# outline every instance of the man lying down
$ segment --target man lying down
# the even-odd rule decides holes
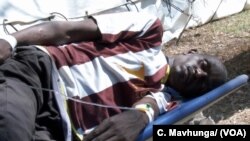
[[[213,56],[191,52],[174,56],[165,56],[161,50],[163,29],[159,19],[151,15],[144,13],[125,12],[121,13],[102,15],[90,17],[82,21],[52,21],[39,24],[3,37],[0,41],[0,55],[2,64],[0,68],[0,102],[1,106],[0,119],[0,140],[6,140],[10,141],[23,140],[27,141],[32,140],[83,140],[87,141],[91,140],[112,141],[121,140],[128,141],[135,140],[144,127],[155,119],[158,115],[168,111],[169,103],[173,97],[165,91],[166,87],[171,87],[180,93],[183,98],[192,98],[200,95],[226,82],[227,73],[225,68],[219,59]],[[94,129],[85,137],[84,132]]]

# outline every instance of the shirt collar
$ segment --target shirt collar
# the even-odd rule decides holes
[[[165,74],[163,78],[161,79],[161,83],[164,84],[165,84],[168,79],[170,72],[170,66],[168,65],[167,64]]]

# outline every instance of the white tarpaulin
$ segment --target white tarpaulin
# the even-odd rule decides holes
[[[186,28],[201,25],[210,21],[214,19],[218,19],[238,13],[245,9],[250,9],[250,0],[18,0],[1,0],[0,5],[0,18],[1,22],[0,31],[0,35],[5,34],[7,30],[10,33],[15,31],[15,29],[19,30],[31,25],[41,22],[51,16],[51,13],[57,12],[56,20],[66,20],[63,18],[64,16],[69,20],[78,20],[83,19],[77,17],[82,17],[87,15],[98,14],[112,13],[117,12],[129,11],[148,12],[154,14],[159,17],[162,21],[165,30],[163,40],[166,42],[174,38],[178,38],[185,27]],[[6,23],[6,29],[5,31],[1,23]],[[34,20],[38,20],[38,22],[33,22]],[[25,23],[31,23],[29,24],[23,24]]]

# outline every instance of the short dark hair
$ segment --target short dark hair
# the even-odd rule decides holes
[[[215,66],[214,69],[215,69],[213,73],[221,74],[215,79],[212,79],[214,80],[210,83],[208,88],[207,91],[209,91],[221,85],[226,82],[228,78],[228,74],[227,70],[225,66],[221,60],[215,56],[209,55],[203,55],[207,57],[205,58],[208,58],[212,64],[211,65]]]

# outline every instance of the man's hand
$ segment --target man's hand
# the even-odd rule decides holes
[[[84,138],[84,141],[135,141],[137,138],[142,129],[145,128],[148,122],[148,118],[146,114],[140,111],[134,110],[130,110],[132,111],[127,111],[120,114],[114,116],[105,120]]]
[[[11,56],[12,50],[11,52],[12,49],[9,43],[6,41],[2,39],[0,39],[0,64],[2,64],[7,58]]]

